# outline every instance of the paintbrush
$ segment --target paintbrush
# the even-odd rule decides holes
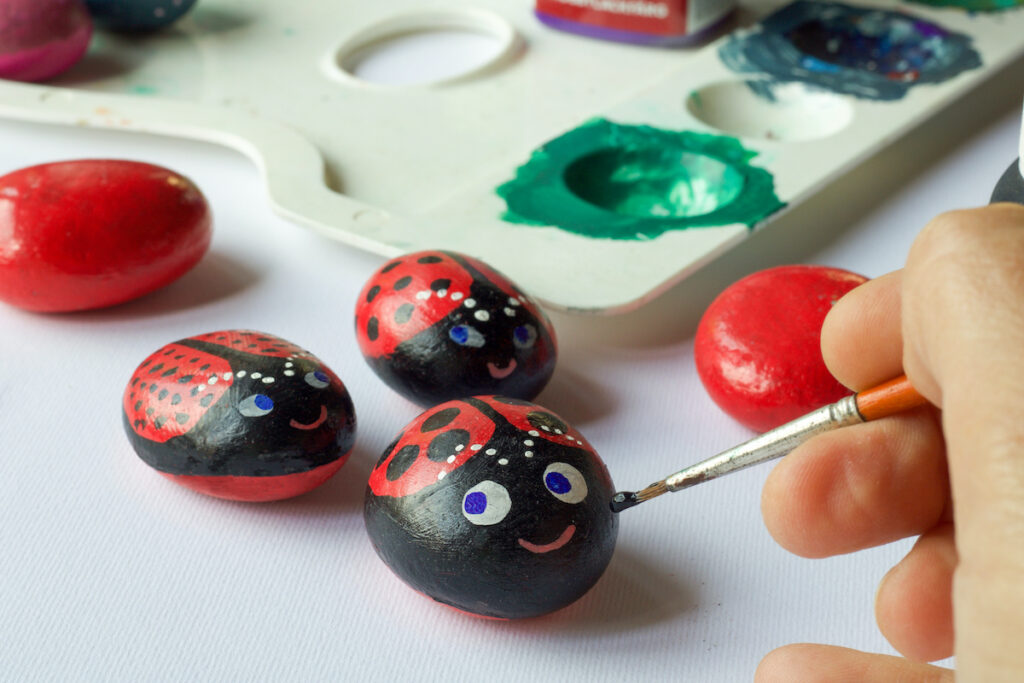
[[[927,402],[911,385],[905,375],[877,386],[846,397],[769,431],[711,458],[679,471],[635,493],[626,491],[616,493],[610,504],[612,511],[617,513],[668,492],[675,492],[757,464],[784,456],[812,437],[839,428],[870,421],[899,413],[921,405]]]

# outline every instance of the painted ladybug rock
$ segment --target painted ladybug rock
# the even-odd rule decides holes
[[[353,445],[356,425],[353,404],[342,381],[316,357],[285,340],[262,332],[230,330],[199,335],[168,344],[152,354],[137,367],[123,395],[123,421],[129,440],[141,459],[171,480],[202,493],[233,500],[257,502],[286,499],[309,491],[326,481],[345,463]]]
[[[701,319],[695,338],[695,357],[698,373],[711,398],[728,414],[754,431],[766,431],[840,398],[849,393],[827,370],[821,355],[820,334],[822,324],[831,307],[847,292],[866,281],[863,276],[844,270],[820,266],[794,265],[767,269],[748,276],[731,285],[714,300]]]
[[[0,177],[0,300],[25,309],[46,312],[64,312],[98,308],[129,301],[174,281],[196,265],[208,249],[212,235],[210,209],[202,193],[189,179],[168,169],[144,163],[116,160],[79,160],[31,166]]]
[[[453,252],[425,251],[398,257],[380,268],[366,284],[356,304],[356,334],[362,353],[373,370],[393,389],[420,405],[431,406],[450,399],[481,394],[500,394],[530,400],[542,391],[554,371],[557,349],[553,327],[538,305],[502,275],[480,261]]]
[[[367,531],[379,556],[404,582],[437,601],[472,614],[496,618],[521,618],[541,615],[565,607],[585,594],[602,575],[612,556],[617,534],[617,519],[608,506],[613,494],[612,482],[602,461],[579,433],[546,408],[513,398],[481,396],[446,402],[415,418],[386,450],[370,476],[364,510]]]

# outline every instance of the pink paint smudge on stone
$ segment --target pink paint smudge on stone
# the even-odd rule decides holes
[[[92,20],[82,0],[1,0],[0,5],[0,78],[23,81],[43,81],[62,73],[79,61],[86,51],[92,34]]]

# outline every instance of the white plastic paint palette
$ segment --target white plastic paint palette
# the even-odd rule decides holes
[[[511,179],[537,148],[597,116],[622,124],[737,136],[745,147],[760,154],[750,162],[771,172],[779,199],[793,205],[1024,52],[1024,10],[977,15],[907,3],[881,2],[870,6],[904,11],[971,37],[984,65],[938,85],[916,85],[903,99],[881,102],[818,91],[795,82],[772,89],[773,101],[754,93],[743,81],[759,77],[731,72],[718,57],[720,41],[695,51],[671,51],[600,42],[550,30],[533,18],[530,3],[519,0],[485,0],[426,11],[418,0],[393,0],[387,3],[326,3],[315,0],[202,0],[193,14],[171,31],[145,38],[101,36],[86,60],[53,84],[40,85],[0,82],[0,115],[15,118],[152,132],[208,140],[237,147],[263,168],[271,201],[277,211],[330,237],[388,256],[423,248],[452,248],[484,259],[552,306],[576,310],[625,311],[653,297],[745,238],[752,231],[744,224],[676,230],[645,240],[594,239],[557,228],[514,224],[501,219],[507,205],[494,189]],[[350,73],[368,47],[391,36],[422,31],[450,31],[488,36],[488,47],[476,68],[460,75],[439,73],[433,85],[381,86],[361,81]],[[783,4],[764,1],[751,9],[762,17]],[[767,230],[781,212],[755,226]]]

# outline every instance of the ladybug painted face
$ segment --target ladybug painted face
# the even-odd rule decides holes
[[[422,414],[389,446],[371,474],[364,509],[367,530],[380,557],[403,580],[435,600],[478,615],[502,618],[532,617],[560,609],[582,596],[598,580],[612,557],[617,533],[617,519],[608,506],[614,491],[605,466],[582,436],[555,414],[536,405],[514,399],[482,396],[447,402]]]
[[[356,308],[356,331],[361,350],[371,367],[388,385],[411,400],[429,407],[445,400],[478,394],[502,394],[530,400],[539,393],[553,374],[557,351],[553,328],[539,307],[510,281],[478,260],[449,252],[429,251],[411,254],[395,259],[376,272],[361,292]]]
[[[136,452],[149,465],[183,485],[213,495],[240,500],[273,500],[300,494],[322,483],[343,464],[354,442],[356,414],[343,382],[314,356],[296,346],[272,335],[249,331],[221,331],[183,339],[159,349],[139,365],[122,397],[125,429]]]

